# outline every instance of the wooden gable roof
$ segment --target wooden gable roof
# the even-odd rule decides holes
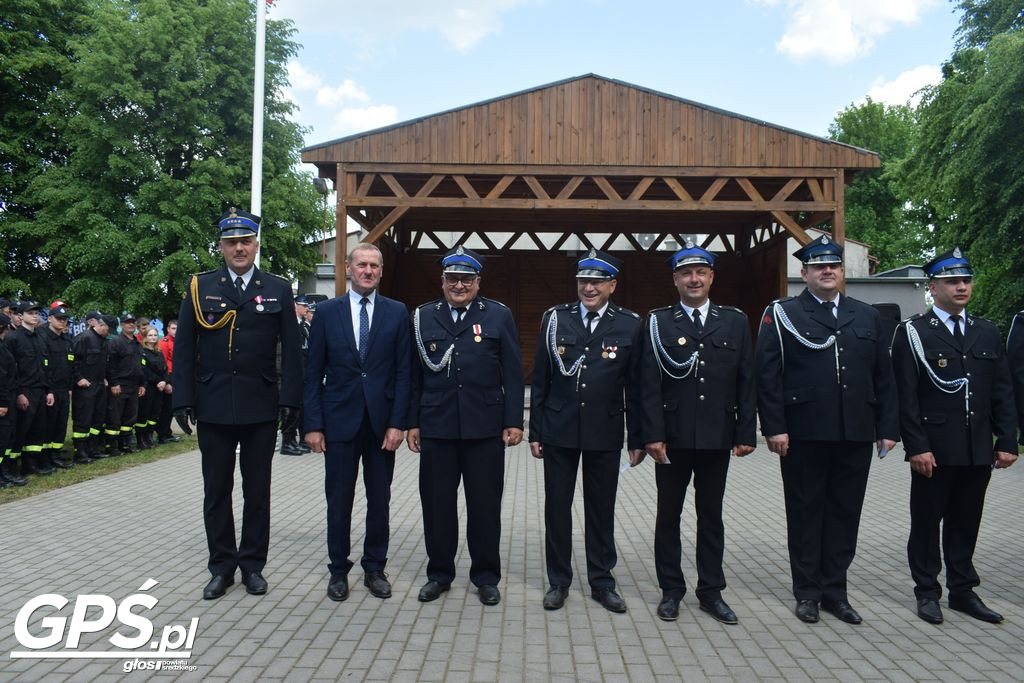
[[[768,123],[620,81],[589,74],[304,148],[302,161],[319,165],[329,178],[334,176],[334,163],[390,163],[696,167],[841,168],[853,171],[880,167],[877,153]]]

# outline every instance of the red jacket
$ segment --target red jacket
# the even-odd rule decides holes
[[[174,337],[166,336],[158,342],[158,346],[166,360],[168,376],[172,371],[174,344]]]

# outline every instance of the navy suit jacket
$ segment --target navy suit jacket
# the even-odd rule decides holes
[[[366,361],[361,361],[357,348],[351,315],[350,298],[347,294],[319,304],[311,326],[307,353],[303,411],[305,431],[323,431],[327,442],[348,441],[356,437],[362,422],[364,411],[368,413],[375,435],[382,440],[387,428],[406,429],[410,390],[411,345],[407,310],[402,303],[377,294],[372,313]]]

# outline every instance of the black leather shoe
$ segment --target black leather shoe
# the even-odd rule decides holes
[[[738,620],[735,614],[723,599],[719,598],[707,600],[701,600],[699,604],[700,609],[708,613],[719,622],[726,624],[737,624]]]
[[[819,620],[819,610],[817,602],[813,600],[805,599],[803,600],[798,600],[794,611],[796,616],[803,622],[808,623],[817,623]]]
[[[615,589],[597,589],[592,591],[592,598],[608,610],[614,613],[625,613],[627,609],[626,605],[620,596],[614,590]]]
[[[445,584],[435,581],[428,581],[421,589],[418,595],[419,602],[429,602],[435,600],[450,589],[450,584]]]
[[[657,614],[658,618],[664,621],[673,621],[678,620],[680,599],[669,595],[665,595],[657,607]]]
[[[568,595],[568,586],[552,585],[544,596],[543,603],[544,610],[557,610],[563,607]]]
[[[266,593],[268,589],[267,581],[261,576],[260,572],[249,572],[242,575],[242,583],[245,585],[247,593],[254,595],[262,595]]]
[[[932,624],[939,624],[943,623],[943,617],[939,603],[937,599],[929,598],[922,598],[917,600],[917,615],[923,620]]]
[[[497,605],[500,601],[501,598],[499,590],[496,585],[483,585],[478,588],[478,596],[481,603],[485,605]]]
[[[948,603],[950,609],[964,613],[976,619],[990,623],[999,623],[1004,620],[1002,615],[988,608],[981,599],[981,598],[972,593],[962,597],[954,598],[950,597]]]
[[[364,584],[373,596],[384,599],[392,597],[392,587],[383,571],[377,570],[366,572],[364,576]]]
[[[347,575],[339,575],[337,576],[332,576],[327,587],[327,594],[328,598],[334,601],[339,602],[345,601],[349,596],[349,589]]]
[[[181,437],[172,434],[168,436],[162,436],[158,438],[158,444],[162,445],[168,443],[174,443],[182,441]]]
[[[234,584],[234,579],[233,575],[214,575],[204,589],[203,594],[203,599],[208,600],[216,599],[222,597],[226,592],[227,588]]]
[[[311,447],[303,441],[297,442],[298,448],[304,453],[302,454],[307,454],[312,452]]]
[[[282,444],[280,450],[280,454],[284,455],[295,456],[303,455],[304,451],[294,442],[287,442]]]
[[[832,601],[832,600],[823,599],[821,603],[821,608],[845,623],[856,625],[862,623],[862,619],[855,609],[845,600]]]

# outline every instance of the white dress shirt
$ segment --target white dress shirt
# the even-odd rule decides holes
[[[364,296],[350,289],[348,292],[350,300],[350,311],[353,328],[353,337],[358,351],[359,349],[359,338],[360,314],[362,306],[361,301]],[[369,300],[366,306],[368,318],[368,329],[372,329],[373,311],[375,305],[376,291],[374,290],[366,296]]]

